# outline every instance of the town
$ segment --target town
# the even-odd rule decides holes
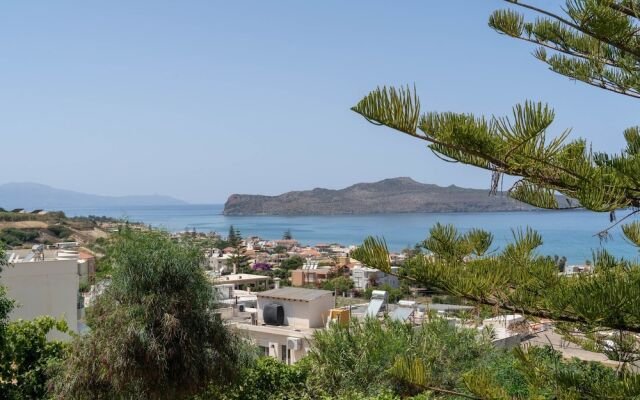
[[[2,150],[0,174],[0,400],[54,399],[69,400],[614,400],[640,399],[640,131],[637,102],[640,97],[640,0],[366,1],[130,1],[88,2],[64,0],[2,3]]]
[[[348,325],[350,319],[387,318],[417,327],[432,317],[444,318],[454,325],[491,333],[493,345],[502,348],[511,348],[522,343],[544,345],[551,339],[558,349],[568,356],[617,364],[596,353],[577,349],[554,332],[554,321],[549,318],[527,323],[521,314],[490,315],[471,303],[467,304],[429,288],[415,286],[403,278],[403,263],[415,248],[390,254],[390,271],[384,272],[366,265],[350,256],[357,246],[334,243],[330,244],[301,245],[288,229],[280,239],[268,240],[253,236],[245,238],[232,225],[226,237],[216,232],[183,231],[170,234],[174,241],[195,244],[202,248],[204,263],[202,267],[213,288],[217,312],[226,324],[243,332],[264,354],[291,365],[304,357],[309,350],[315,333],[335,323]],[[96,254],[80,242],[61,242],[50,245],[35,245],[30,249],[14,249],[7,253],[9,267],[3,272],[2,283],[6,286],[8,295],[21,305],[11,313],[11,320],[30,319],[43,315],[64,318],[70,332],[52,331],[51,338],[69,340],[70,334],[87,333],[86,312],[110,284],[110,275],[96,279]],[[590,265],[559,266],[558,274],[589,273]],[[113,233],[118,231],[118,223],[106,222],[100,226]],[[145,225],[131,224],[134,229],[149,230]]]

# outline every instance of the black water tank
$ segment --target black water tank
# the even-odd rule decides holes
[[[277,326],[284,325],[284,309],[282,305],[276,303],[272,303],[265,306],[263,310],[263,319],[265,324],[270,325],[275,325]]]

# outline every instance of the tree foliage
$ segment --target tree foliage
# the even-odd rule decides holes
[[[304,262],[304,259],[298,255],[294,255],[284,260],[280,263],[280,268],[287,270],[292,270],[297,269],[303,266]]]
[[[49,341],[46,336],[52,331],[67,332],[67,326],[64,320],[59,321],[49,316],[38,317],[32,321],[17,320],[9,323],[9,313],[13,310],[15,302],[6,296],[6,288],[0,285],[0,399],[21,399],[44,398],[46,394],[46,385],[50,370],[63,355],[67,346],[59,341]],[[0,272],[8,265],[3,248],[0,244]]]
[[[475,330],[461,329],[452,326],[444,319],[436,318],[416,329],[405,323],[388,320],[383,322],[368,318],[363,321],[352,320],[349,326],[335,324],[325,331],[318,331],[314,336],[314,345],[308,357],[310,366],[309,385],[331,396],[337,396],[354,391],[367,395],[374,395],[390,390],[399,395],[413,395],[432,387],[455,390],[464,390],[464,385],[461,379],[462,374],[469,370],[485,356],[490,354],[494,351],[488,341],[479,338]],[[412,363],[418,359],[422,364],[421,374],[429,381],[419,388],[398,372],[399,364],[405,361]]]
[[[91,333],[73,340],[70,356],[64,362],[58,376],[51,381],[56,398],[183,398],[198,392],[211,382],[227,382],[234,374],[238,357],[236,346],[238,338],[225,328],[215,314],[212,291],[201,267],[203,254],[198,247],[174,242],[163,232],[140,232],[124,229],[115,236],[106,250],[113,266],[112,284],[98,299],[92,313]]]
[[[354,285],[353,281],[349,277],[345,276],[339,276],[334,278],[333,278],[326,281],[322,283],[322,288],[326,290],[336,291],[339,294],[345,293],[352,289],[353,289]]]
[[[283,234],[283,237],[282,235],[283,240],[291,240],[293,239],[293,235],[292,234],[291,229],[287,229]]]
[[[226,387],[213,386],[206,392],[199,396],[199,399],[224,400],[295,400],[309,397],[306,392],[306,382],[308,375],[308,369],[304,361],[293,365],[283,363],[271,357],[260,357],[243,367],[236,380],[230,385]]]
[[[227,239],[229,246],[233,248],[233,251],[230,258],[228,259],[229,267],[235,272],[245,273],[250,272],[248,264],[249,260],[245,253],[246,253],[246,248],[243,242],[242,236],[239,230],[234,228],[231,224],[229,232],[228,239]]]
[[[64,239],[68,238],[72,233],[71,229],[68,227],[64,225],[60,224],[55,224],[57,225],[49,225],[47,228],[52,234],[59,238]]]
[[[14,305],[14,301],[10,299],[6,296],[6,289],[4,286],[0,286],[0,348],[4,348],[6,340],[6,332],[8,321],[9,314],[13,309]],[[0,274],[3,270],[7,265],[8,263],[3,246],[0,242]]]
[[[627,146],[616,154],[594,151],[584,138],[569,140],[569,129],[561,129],[554,135],[551,129],[556,113],[547,105],[528,101],[514,106],[510,114],[486,117],[454,112],[423,112],[415,88],[383,88],[373,91],[351,109],[373,123],[389,127],[399,132],[428,143],[428,148],[440,158],[485,169],[492,172],[490,191],[495,193],[504,174],[519,178],[507,193],[514,199],[545,209],[578,208],[609,213],[611,223],[616,220],[616,209],[631,209],[628,214],[597,234],[606,239],[611,228],[640,210],[640,128],[634,125],[622,132]],[[628,363],[637,360],[640,347],[635,334],[640,332],[640,267],[635,263],[618,259],[604,251],[594,253],[594,274],[569,277],[558,274],[559,267],[552,258],[538,255],[535,251],[543,241],[539,234],[529,229],[514,231],[514,241],[496,254],[487,254],[491,241],[490,234],[480,231],[460,235],[453,227],[435,226],[423,245],[431,254],[418,254],[404,264],[411,270],[410,277],[423,284],[429,284],[460,296],[507,310],[522,312],[530,316],[547,317],[560,321],[559,328],[574,341]],[[640,4],[634,0],[566,0],[562,15],[519,0],[505,0],[514,8],[493,12],[488,24],[500,33],[536,44],[535,56],[555,72],[606,90],[631,97],[640,97]],[[589,386],[591,397],[639,395],[640,387],[637,377],[621,367],[615,383]],[[385,268],[388,262],[384,244],[369,238],[355,257],[371,266]],[[621,225],[624,236],[633,245],[640,246],[640,222]],[[490,382],[478,375],[476,392],[487,398],[502,396],[492,392]],[[518,9],[537,15],[531,22]],[[559,382],[570,383],[568,376],[554,376]],[[579,392],[570,399],[586,395]]]
[[[37,231],[33,230],[18,229],[18,228],[9,227],[3,229],[0,233],[0,242],[1,242],[9,246],[20,246],[26,243],[34,240],[39,237],[39,233]]]
[[[374,123],[384,125],[428,143],[431,150],[444,158],[490,170],[494,175],[492,190],[496,190],[501,174],[521,177],[508,192],[513,198],[541,208],[556,209],[580,206],[595,211],[614,211],[621,208],[640,207],[640,189],[637,178],[640,168],[640,127],[631,127],[623,132],[627,145],[620,154],[595,153],[583,138],[567,141],[569,130],[565,129],[555,136],[550,134],[549,129],[555,117],[554,111],[546,104],[529,102],[515,106],[509,116],[478,117],[468,114],[428,112],[421,114],[420,102],[414,88],[384,88],[371,92],[352,109]],[[638,8],[636,2],[607,0],[571,0],[566,3],[566,18],[514,1],[507,2],[539,12],[543,16],[534,22],[524,22],[524,16],[513,10],[495,11],[489,24],[500,32],[555,49],[554,56],[540,57],[542,49],[536,54],[554,70],[570,77],[626,94],[635,91],[640,80],[640,48],[636,49],[638,41]],[[578,201],[559,202],[556,191]],[[560,65],[574,65],[568,70]],[[595,82],[608,81],[604,86]]]
[[[35,399],[44,398],[47,393],[47,381],[53,368],[65,354],[68,344],[58,340],[48,340],[46,335],[55,330],[65,333],[69,331],[65,320],[57,320],[48,316],[43,316],[30,321],[19,320],[8,324],[6,331],[6,341],[0,350],[0,399]]]

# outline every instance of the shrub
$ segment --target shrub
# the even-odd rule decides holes
[[[401,322],[389,320],[384,321],[368,318],[362,321],[352,320],[349,326],[334,324],[328,329],[314,333],[314,344],[308,356],[310,369],[308,383],[309,387],[329,396],[337,397],[355,392],[371,397],[390,390],[403,397],[419,393],[399,375],[394,372],[394,366],[405,357],[410,355],[419,360],[424,366],[433,386],[464,391],[460,376],[474,367],[487,355],[497,351],[487,340],[478,337],[477,332],[471,329],[462,329],[451,326],[446,320],[438,318],[424,324],[417,328]]]
[[[45,398],[46,392],[46,384],[50,367],[59,362],[65,353],[68,345],[59,341],[50,341],[46,338],[48,333],[55,330],[62,332],[67,332],[67,323],[63,320],[57,320],[48,316],[43,316],[30,321],[19,320],[8,324],[6,332],[6,342],[0,352],[0,398],[7,399],[28,399]]]
[[[287,270],[291,270],[301,268],[304,263],[304,261],[301,256],[295,255],[291,257],[282,261],[279,267]]]
[[[163,399],[184,398],[197,393],[211,383],[225,383],[232,379],[237,370],[239,338],[226,328],[214,312],[212,289],[202,269],[203,254],[198,247],[174,242],[167,233],[152,231],[146,233],[123,228],[107,246],[107,258],[113,271],[111,284],[98,299],[91,313],[91,333],[75,339],[72,345],[70,356],[65,360],[57,376],[51,381],[54,398],[146,398]]]
[[[322,284],[322,289],[328,290],[335,291],[340,294],[348,291],[353,288],[354,284],[352,280],[348,277],[344,276],[340,276],[326,281]]]
[[[228,387],[210,387],[206,393],[198,397],[201,399],[224,400],[296,400],[304,397],[305,383],[307,378],[308,370],[304,361],[298,363],[294,365],[287,365],[271,357],[260,357],[250,366],[243,368],[238,378],[234,384]]]
[[[26,230],[15,228],[9,227],[11,228],[4,228],[0,233],[0,241],[10,246],[19,246],[24,244],[24,243],[32,241],[39,237],[39,232],[31,230]]]
[[[66,226],[62,225],[49,225],[47,229],[55,236],[62,239],[68,238],[71,234],[72,232],[70,228]]]

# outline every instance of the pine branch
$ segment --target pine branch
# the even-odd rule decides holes
[[[634,215],[640,212],[640,208],[629,213],[622,218],[617,220],[617,221],[606,228],[593,235],[595,237],[604,237],[608,234],[611,229],[618,225],[625,220]]]
[[[577,57],[586,60],[592,60],[595,56],[592,54],[583,53],[556,46],[537,40],[531,39],[527,37],[519,36],[511,36],[511,37],[547,48],[554,51],[566,54],[570,56]],[[597,61],[599,61],[609,66],[617,68],[621,68],[618,64],[611,60],[601,58]],[[640,70],[639,68],[635,70]]]
[[[503,0],[509,3],[528,9],[549,17],[561,23],[598,40],[604,43],[606,43],[625,52],[633,55],[638,58],[640,58],[640,51],[631,48],[619,42],[618,43],[611,40],[586,29],[558,15],[535,6],[530,5],[517,0]]]
[[[632,8],[619,3],[613,2],[612,2],[607,6],[614,10],[624,14],[630,17],[638,19],[640,18],[640,13]]]

